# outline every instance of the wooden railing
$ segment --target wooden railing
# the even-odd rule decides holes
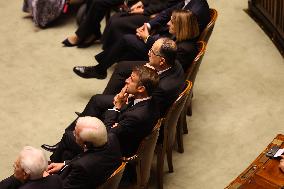
[[[268,33],[279,49],[282,55],[284,55],[284,0],[248,0],[249,8],[249,10],[260,23],[260,24],[264,26],[265,29]]]

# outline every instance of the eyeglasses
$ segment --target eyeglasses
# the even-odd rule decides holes
[[[163,57],[162,55],[158,54],[155,53],[152,49],[152,48],[148,51],[151,53],[156,56]]]

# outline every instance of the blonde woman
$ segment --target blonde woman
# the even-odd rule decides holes
[[[199,34],[199,29],[197,19],[194,14],[190,11],[182,10],[178,10],[180,11],[174,11],[172,14],[171,19],[168,23],[169,28],[169,32],[175,36],[178,49],[177,52],[177,59],[182,65],[184,69],[184,71],[188,68],[194,59],[198,52],[197,45],[196,41],[197,42]]]

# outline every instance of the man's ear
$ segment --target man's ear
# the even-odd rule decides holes
[[[146,88],[143,86],[139,86],[137,89],[139,93],[142,93],[146,91]]]
[[[161,67],[162,66],[165,64],[165,58],[161,57],[159,62]]]
[[[28,180],[30,176],[30,174],[27,174],[25,171],[23,177],[24,181]]]

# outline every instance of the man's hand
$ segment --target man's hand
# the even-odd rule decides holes
[[[136,29],[136,35],[145,42],[145,41],[149,35],[149,33],[148,28],[146,23],[144,23],[144,25]]]
[[[47,173],[49,174],[53,174],[58,172],[64,165],[64,163],[50,163],[52,164],[48,165]]]
[[[143,30],[145,22],[142,26],[136,29],[136,33],[138,30]]]
[[[130,12],[128,13],[133,14],[143,14],[144,10],[144,7],[142,2],[140,1],[130,7]]]
[[[43,177],[46,177],[50,175],[47,171],[44,171],[43,173]]]
[[[143,14],[144,10],[144,8],[142,7],[138,8],[135,9],[130,11],[129,13],[132,14]]]
[[[113,103],[114,105],[117,109],[121,109],[121,108],[126,102],[128,97],[128,93],[126,93],[127,88],[126,84],[119,93],[114,97]]]

